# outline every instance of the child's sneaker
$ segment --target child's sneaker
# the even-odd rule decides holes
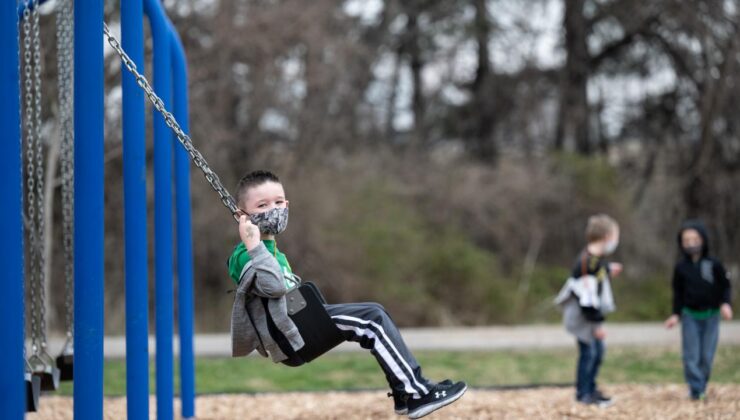
[[[599,398],[596,392],[592,394],[588,394],[581,397],[577,398],[577,402],[587,405],[595,405],[601,408],[605,408],[612,405],[611,399],[607,398]]]
[[[691,400],[701,402],[707,402],[707,398],[706,393],[702,392],[701,393],[695,394],[690,394],[690,396]]]
[[[404,393],[393,392],[389,392],[387,397],[393,397],[394,405],[394,412],[399,415],[404,415],[408,414],[408,408],[407,404],[408,394]],[[449,386],[453,384],[452,380],[446,379],[439,383],[440,385]]]
[[[602,393],[602,391],[597,389],[593,395],[596,400],[599,404],[601,406],[609,406],[613,404],[613,399],[609,396],[606,395]]]
[[[394,406],[394,412],[399,415],[406,415],[408,412],[407,402],[408,394],[404,393],[390,392],[386,395],[393,398]]]
[[[409,419],[417,419],[427,415],[457,400],[464,394],[467,389],[467,385],[463,381],[448,385],[437,384],[431,388],[429,393],[417,399],[407,399],[408,413]]]
[[[593,395],[594,394],[587,394],[580,397],[576,397],[576,401],[579,403],[587,405],[594,405],[598,402],[597,401]]]

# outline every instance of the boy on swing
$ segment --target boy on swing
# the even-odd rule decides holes
[[[238,184],[237,199],[240,210],[239,234],[242,241],[235,248],[228,261],[229,273],[238,286],[239,291],[233,307],[231,331],[233,356],[244,356],[256,350],[264,357],[270,356],[274,362],[295,363],[296,353],[304,344],[303,339],[287,313],[285,294],[299,283],[285,255],[278,250],[274,237],[286,229],[288,221],[288,204],[283,187],[277,176],[267,171],[255,171],[243,177]],[[360,343],[361,347],[370,350],[384,372],[393,396],[395,413],[414,419],[422,417],[459,399],[467,389],[466,383],[446,380],[440,383],[433,383],[422,376],[421,367],[406,346],[394,322],[382,306],[376,303],[350,303],[346,304],[326,304],[325,309],[346,340]]]

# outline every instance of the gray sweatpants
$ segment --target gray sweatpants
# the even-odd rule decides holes
[[[364,303],[330,304],[325,305],[327,311],[347,340],[358,342],[362,348],[369,349],[375,357],[383,371],[392,390],[398,393],[408,393],[412,399],[428,393],[431,386],[430,382],[422,376],[421,368],[416,360],[407,347],[393,321],[382,305],[371,302]]]

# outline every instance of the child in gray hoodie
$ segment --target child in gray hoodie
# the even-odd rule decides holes
[[[619,227],[614,218],[601,214],[590,217],[587,224],[586,233],[587,246],[579,255],[574,265],[571,276],[566,282],[555,301],[563,309],[563,320],[566,330],[576,337],[579,353],[576,381],[576,400],[581,403],[606,406],[611,404],[611,398],[603,394],[596,384],[598,373],[604,354],[604,341],[606,334],[603,325],[606,315],[615,309],[610,283],[610,278],[618,275],[622,269],[622,265],[618,263],[610,263],[604,258],[616,250],[619,240]]]

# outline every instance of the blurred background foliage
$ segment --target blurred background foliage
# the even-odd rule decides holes
[[[292,204],[289,230],[278,239],[297,273],[320,284],[330,301],[376,300],[385,304],[401,326],[550,322],[560,317],[551,302],[582,246],[586,218],[597,211],[612,214],[622,225],[622,243],[614,258],[626,264],[623,276],[614,282],[618,310],[614,320],[659,320],[670,312],[670,272],[677,256],[675,233],[682,219],[701,216],[710,226],[713,251],[737,274],[740,252],[740,122],[735,111],[740,103],[739,5],[731,0],[443,0],[165,0],[170,16],[181,34],[189,62],[192,139],[227,185],[234,186],[245,172],[268,168],[281,176]],[[197,323],[198,331],[227,331],[232,298],[225,262],[238,237],[233,221],[195,168],[192,177]],[[111,53],[106,60],[106,305],[111,308],[105,325],[111,334],[123,331],[123,229],[120,64]],[[117,2],[107,2],[106,19],[116,32],[119,19]],[[47,66],[44,75],[53,101],[54,66]],[[46,31],[42,42],[53,46],[53,31]],[[55,256],[51,270],[61,273],[61,258]],[[50,122],[58,110],[50,105],[44,109]],[[61,294],[54,294],[57,312],[63,304]]]

